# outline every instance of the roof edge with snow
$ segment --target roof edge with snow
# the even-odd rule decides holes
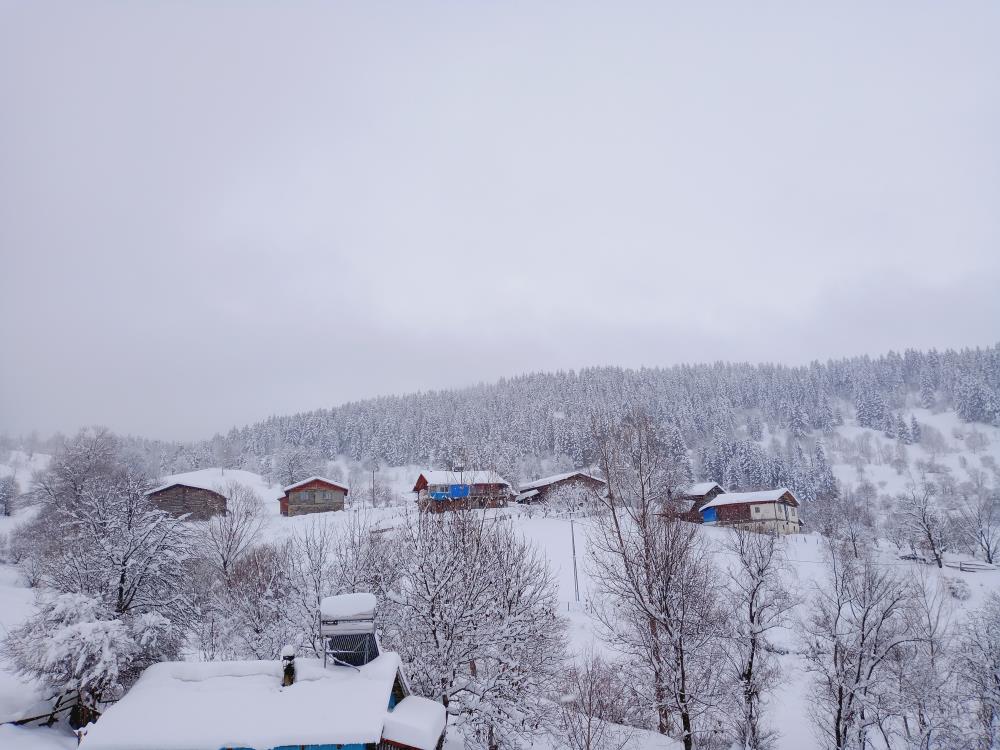
[[[324,483],[343,489],[346,493],[349,489],[346,485],[320,476],[313,476],[308,478],[284,487],[283,490],[286,493],[311,482],[318,481]]]

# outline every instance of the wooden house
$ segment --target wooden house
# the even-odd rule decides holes
[[[283,488],[283,494],[279,499],[280,513],[284,516],[294,516],[315,513],[344,510],[345,500],[349,490],[345,485],[318,476],[314,476]]]
[[[720,494],[725,493],[725,489],[715,481],[708,481],[694,484],[685,489],[678,497],[681,502],[690,506],[690,510],[695,512],[700,511],[701,507],[712,500]]]
[[[221,487],[212,488],[198,484],[174,481],[149,490],[146,494],[155,506],[175,516],[186,515],[188,520],[203,521],[226,512],[226,498],[221,491]]]
[[[413,487],[419,509],[424,511],[441,512],[450,510],[505,507],[514,495],[510,483],[493,470],[457,470],[451,471],[427,470],[420,473]]]
[[[791,491],[785,488],[778,489],[735,493],[719,493],[713,499],[701,506],[699,510],[702,520],[706,525],[737,526],[781,534],[798,533],[801,529],[801,522],[798,509],[800,504]]]
[[[586,472],[577,470],[570,472],[545,477],[521,484],[516,498],[517,502],[526,504],[543,503],[555,496],[562,493],[572,494],[577,492],[581,498],[601,496],[606,492],[607,486],[604,481]]]

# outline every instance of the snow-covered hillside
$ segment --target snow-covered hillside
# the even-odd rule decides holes
[[[823,437],[833,471],[844,488],[869,481],[881,496],[901,493],[920,471],[951,476],[958,485],[980,470],[987,475],[986,481],[997,483],[994,467],[1000,462],[1000,428],[963,423],[954,412],[913,408],[912,415],[924,430],[923,440],[900,451],[898,442],[882,432],[859,426],[851,418],[829,433],[811,432],[799,437],[804,442]],[[573,651],[609,650],[598,638],[587,606],[594,593],[588,569],[589,539],[595,520],[586,518],[568,519],[520,506],[485,513],[507,520],[546,556],[558,583],[562,615],[566,618]],[[784,750],[820,750],[808,716],[807,677],[797,650],[800,642],[794,625],[781,631],[775,641],[788,652],[779,657],[783,676],[766,709],[780,732],[778,747]],[[371,474],[357,475],[346,511],[325,516],[333,525],[345,524],[363,514],[376,528],[392,528],[407,523],[413,510],[408,493],[419,470],[416,466],[379,467],[374,481],[388,488],[401,504],[372,508],[370,498]],[[163,483],[178,481],[214,488],[235,480],[256,491],[265,507],[266,522],[261,541],[286,539],[313,521],[310,517],[282,518],[278,513],[279,485],[251,471],[217,468],[161,477]],[[970,595],[965,601],[955,600],[956,616],[981,604],[990,591],[1000,591],[1000,571],[967,572],[951,568],[939,569],[899,559],[898,551],[883,540],[876,551],[882,563],[907,576],[958,579],[968,584]],[[824,575],[822,539],[816,533],[789,537],[782,541],[789,588],[805,599]],[[0,564],[0,633],[20,622],[32,611],[34,592],[26,587],[16,566]],[[43,696],[0,667],[0,722],[33,714]],[[62,729],[19,729],[6,724],[0,728],[0,745],[35,750],[73,747],[75,740]],[[45,468],[49,456],[15,451],[0,467],[0,476],[14,473],[22,490],[28,489],[31,471]],[[714,564],[722,571],[729,562],[721,546],[725,531],[703,527],[700,532],[716,551]],[[635,750],[667,749],[674,746],[659,736],[636,732],[631,747]],[[0,534],[7,533],[33,513],[31,508],[18,510],[12,518],[0,518]],[[342,476],[359,470],[354,462],[341,457],[327,467]],[[760,443],[787,441],[788,432],[763,432]],[[801,511],[808,524],[810,510],[808,506]],[[549,748],[549,740],[540,740],[539,748]],[[461,748],[453,736],[449,748]],[[966,556],[952,553],[950,560]]]

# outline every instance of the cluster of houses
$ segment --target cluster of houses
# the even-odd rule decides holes
[[[601,496],[606,490],[605,482],[587,471],[579,470],[557,474],[523,483],[517,488],[494,470],[456,468],[452,470],[424,470],[419,473],[412,489],[417,506],[421,511],[437,513],[463,509],[500,508],[512,503],[527,504],[546,504],[556,496],[571,497]],[[780,534],[799,533],[802,529],[798,500],[788,488],[741,492],[728,492],[717,482],[700,482],[681,491],[678,501],[689,509],[679,516],[685,520],[710,525],[747,527]],[[158,506],[176,515],[186,514],[192,520],[204,520],[226,511],[226,498],[216,480],[185,478],[163,484],[147,493]],[[344,484],[319,476],[314,476],[282,488],[276,498],[282,516],[291,516],[344,510],[349,488]]]
[[[381,651],[375,625],[376,599],[371,593],[353,593],[322,599],[318,623],[323,649],[322,658],[297,659],[293,648],[285,647],[279,660],[216,662],[162,662],[147,669],[132,689],[81,736],[81,750],[189,750],[193,748],[242,750],[442,750],[447,723],[446,710],[441,703],[411,694],[398,654]],[[585,471],[566,472],[525,483],[516,489],[495,471],[457,469],[452,471],[422,470],[412,488],[419,508],[426,512],[502,507],[510,503],[547,503],[558,497],[599,497],[608,492],[604,481]],[[708,525],[739,526],[783,535],[802,531],[798,500],[787,488],[749,492],[728,492],[716,482],[700,482],[685,489],[678,497],[689,509],[679,517]],[[202,520],[226,512],[226,494],[209,476],[170,480],[147,493],[156,504],[172,513]],[[349,487],[316,475],[285,487],[274,495],[284,516],[343,510]]]

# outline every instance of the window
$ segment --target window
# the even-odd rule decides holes
[[[761,509],[760,510],[760,506],[753,506],[753,509],[754,513],[759,514]]]

